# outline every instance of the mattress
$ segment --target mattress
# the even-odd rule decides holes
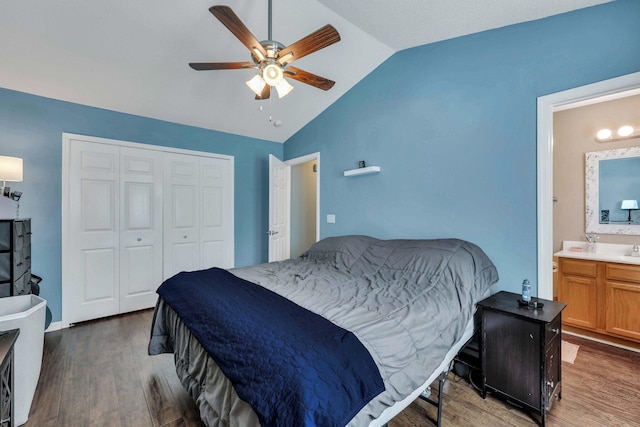
[[[381,425],[407,405],[435,378],[466,340],[476,304],[498,278],[495,267],[481,249],[468,242],[456,239],[424,240],[380,240],[364,236],[348,236],[321,240],[298,259],[231,270],[235,275],[267,288],[316,313],[356,335],[372,356],[384,381],[385,391],[372,400],[349,422],[349,426]],[[250,406],[237,397],[233,386],[168,305],[160,299],[156,308],[149,350],[150,354],[174,352],[176,369],[184,387],[191,394],[199,408],[203,421],[210,426],[244,426],[259,425],[257,417]]]

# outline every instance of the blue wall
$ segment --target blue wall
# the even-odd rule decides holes
[[[270,142],[130,115],[26,94],[0,88],[0,154],[24,158],[24,182],[7,184],[23,193],[20,206],[20,217],[31,217],[33,224],[32,259],[32,273],[42,276],[41,295],[47,300],[55,321],[61,320],[61,187],[62,133],[66,132],[143,143],[231,155],[235,158],[235,266],[243,266],[267,261],[268,255],[266,235],[268,224],[268,153],[282,158],[283,144]]]
[[[635,72],[640,71],[640,0],[619,0],[604,5],[401,51],[380,66],[318,117],[285,143],[285,160],[316,151],[321,152],[321,235],[366,234],[384,238],[402,237],[411,238],[459,237],[480,245],[494,261],[502,277],[497,288],[519,292],[522,279],[529,278],[537,287],[536,168],[536,97]],[[354,168],[358,160],[382,167],[380,174],[345,178],[342,171]],[[336,214],[336,224],[327,224],[324,219],[328,213]]]

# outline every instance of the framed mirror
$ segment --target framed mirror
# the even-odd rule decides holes
[[[586,167],[585,185],[586,193],[585,201],[586,211],[586,233],[610,234],[640,235],[640,210],[630,211],[622,208],[622,200],[631,200],[640,201],[640,147],[623,148],[586,153],[585,157]],[[631,221],[627,220],[631,216]]]

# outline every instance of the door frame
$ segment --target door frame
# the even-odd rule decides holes
[[[61,270],[62,286],[61,291],[62,319],[58,328],[57,324],[55,329],[62,329],[70,326],[68,301],[65,301],[65,276],[68,276],[69,263],[73,261],[69,256],[69,235],[71,224],[69,224],[68,217],[70,213],[70,199],[68,190],[70,175],[70,170],[69,165],[71,150],[71,140],[76,139],[99,144],[103,144],[121,147],[128,147],[172,153],[193,155],[205,157],[209,157],[229,160],[231,163],[231,175],[235,177],[235,160],[234,156],[170,147],[97,137],[63,132],[62,135],[62,158],[61,162],[62,170],[62,183],[61,191],[62,195],[61,214],[62,223],[61,226],[62,233],[61,250]],[[232,241],[233,247],[235,247],[235,224],[232,223],[234,237]],[[231,209],[235,212],[234,202],[232,200]],[[235,214],[236,213],[232,213],[232,220]],[[235,193],[233,197],[235,201]]]
[[[309,154],[283,161],[284,164],[289,167],[315,160],[317,165],[316,174],[316,239],[316,243],[320,238],[320,175],[321,171],[320,162],[320,152],[315,152],[310,154]],[[291,242],[291,237],[289,232],[287,237],[289,246]],[[269,197],[269,210],[271,210],[271,205],[272,201]],[[291,187],[289,184],[289,191]],[[270,224],[269,223],[268,228],[269,230]],[[291,196],[290,192],[289,197]]]
[[[320,238],[320,174],[321,170],[320,163],[320,152],[316,152],[310,154],[288,160],[287,159],[284,163],[289,166],[292,166],[305,163],[311,161],[315,160],[317,165],[316,170],[316,243]],[[289,234],[289,240],[292,238]]]
[[[552,266],[553,258],[553,112],[565,110],[621,97],[621,93],[631,91],[640,91],[640,72],[631,74],[539,97],[537,101],[537,257],[538,297],[553,300],[553,270]]]

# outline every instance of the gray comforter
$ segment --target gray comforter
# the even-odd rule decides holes
[[[381,240],[364,236],[345,236],[323,239],[297,259],[230,270],[236,275],[263,286],[328,319],[337,325],[354,333],[368,350],[379,368],[386,389],[359,412],[348,426],[364,426],[380,415],[384,409],[403,399],[423,383],[443,360],[448,350],[461,336],[474,311],[475,304],[498,279],[497,270],[483,251],[473,244],[458,239],[424,240]],[[170,307],[161,300],[157,304],[149,350],[150,355],[174,351],[177,371],[185,388],[195,399],[204,422],[210,426],[245,426],[258,425],[257,417],[248,405],[237,397],[231,384],[180,321]]]

